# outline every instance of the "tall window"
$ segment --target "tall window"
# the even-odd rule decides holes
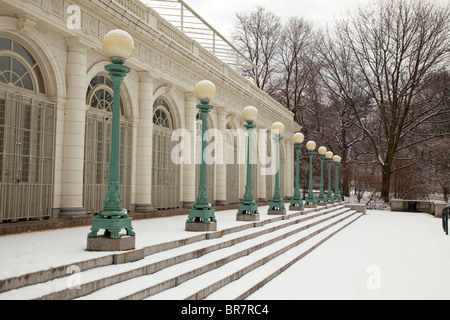
[[[177,142],[171,141],[171,137],[174,126],[171,110],[168,104],[163,98],[159,97],[154,101],[153,110],[153,139],[152,166],[152,203],[156,209],[166,209],[179,207],[180,203],[180,166],[174,163],[171,158],[171,153]]]
[[[40,66],[36,60],[24,46],[12,39],[0,37],[0,222],[50,218],[52,213],[54,160],[55,126],[55,104],[45,100],[46,89]]]

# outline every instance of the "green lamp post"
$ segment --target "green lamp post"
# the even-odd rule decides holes
[[[333,156],[333,152],[329,151],[327,151],[325,156],[328,163],[328,186],[327,195],[326,200],[327,198],[327,203],[333,203],[334,201],[334,200],[331,187],[331,165]]]
[[[316,200],[318,206],[325,206],[327,202],[327,198],[326,198],[324,193],[324,189],[323,184],[324,186],[323,171],[323,164],[327,150],[325,146],[324,148],[323,146],[318,149],[319,156],[321,163],[321,173],[320,190],[319,195]]]
[[[280,184],[279,177],[279,157],[280,159],[279,150],[279,145],[282,140],[281,136],[284,131],[284,124],[280,122],[274,122],[271,128],[274,135],[274,139],[276,146],[276,167],[275,186],[274,195],[272,200],[269,206],[268,215],[285,215],[286,213],[285,205],[281,197],[280,193],[279,182]]]
[[[299,163],[300,153],[304,139],[304,135],[300,132],[296,132],[293,136],[294,146],[296,154],[296,168],[295,183],[294,194],[289,207],[289,210],[303,211],[304,209],[304,205],[303,201],[301,197],[299,185]]]
[[[206,135],[205,135],[207,124],[207,119],[209,112],[214,108],[209,103],[215,95],[215,86],[211,81],[203,80],[196,84],[195,89],[195,95],[202,103],[196,107],[200,110],[202,119],[202,161],[200,169],[200,180],[198,188],[198,194],[195,205],[190,209],[188,218],[185,225],[185,231],[217,231],[217,221],[215,217],[214,210],[209,203],[207,194],[206,171],[205,151],[206,147]]]
[[[131,225],[132,218],[128,216],[127,210],[122,208],[122,201],[120,197],[119,167],[120,151],[120,89],[123,79],[130,70],[130,68],[124,65],[124,61],[132,55],[134,48],[134,42],[132,38],[126,31],[120,30],[112,30],[106,34],[103,40],[103,49],[105,53],[110,59],[112,63],[104,67],[109,74],[113,83],[113,98],[110,155],[110,167],[109,180],[107,184],[108,189],[103,208],[93,220],[91,231],[88,235],[88,250],[102,251],[134,249],[134,238],[135,234]],[[122,229],[126,230],[127,239],[120,241],[123,237],[119,233]],[[97,237],[97,232],[103,228],[105,232],[103,237]],[[117,241],[104,240],[106,239],[112,239]]]
[[[308,141],[306,145],[307,151],[308,149],[309,161],[309,189],[307,198],[305,200],[305,207],[310,208],[316,208],[317,206],[313,191],[313,185],[312,164],[312,160],[316,146],[316,143],[313,141]]]
[[[335,188],[334,201],[339,203],[340,201],[341,203],[341,198],[339,188],[339,171],[340,163],[342,159],[340,156],[336,155],[334,156],[333,157],[333,161],[335,165]]]
[[[251,158],[251,141],[253,129],[257,127],[252,123],[257,119],[258,115],[258,110],[252,106],[248,106],[243,110],[242,115],[243,119],[248,123],[244,126],[247,130],[248,134],[247,155],[247,173],[246,180],[245,193],[242,202],[240,203],[236,217],[236,221],[259,221],[260,218],[257,206],[253,196],[252,189],[252,176],[250,160]]]

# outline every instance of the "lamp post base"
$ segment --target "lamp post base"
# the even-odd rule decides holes
[[[185,231],[217,231],[217,221],[214,214],[214,209],[209,205],[194,205],[189,212],[189,216],[186,222],[185,227]]]
[[[310,193],[306,199],[305,198],[304,207],[307,208],[317,208],[317,202],[315,198],[314,197],[312,192],[310,192]]]
[[[185,231],[201,232],[206,231],[217,231],[217,223],[215,222],[208,223],[198,222],[186,222],[185,225]]]
[[[236,215],[236,221],[258,221],[260,220],[260,216],[257,207],[256,203],[253,199],[252,201],[245,202],[241,202],[240,207],[239,205],[238,211]]]
[[[259,221],[259,214],[257,206],[255,201],[253,200],[244,200],[244,201],[240,203],[237,214],[237,221]],[[242,216],[250,216],[254,218],[247,217],[249,218],[247,218]]]
[[[269,206],[269,209],[267,214],[272,215],[285,215],[286,213],[285,204],[282,200],[282,199],[276,196],[275,196],[273,200],[271,202]]]
[[[130,217],[122,211],[119,213],[122,215],[102,215],[101,212],[94,218],[92,219],[93,223],[91,228],[91,232],[88,234],[88,238],[97,238],[97,232],[101,229],[105,229],[105,237],[108,237],[112,239],[119,239],[122,237],[119,233],[122,229],[126,229],[126,236],[136,236],[131,225],[132,218]]]
[[[304,203],[299,194],[296,194],[292,200],[291,200],[289,208],[290,211],[303,211],[304,209]]]
[[[124,236],[118,239],[113,239],[104,235],[93,238],[87,238],[87,246],[86,251],[120,251],[135,250],[135,236]]]
[[[304,211],[304,206],[302,205],[303,206],[290,205],[289,207],[289,211]]]
[[[284,209],[269,209],[267,213],[269,215],[286,215],[286,210]]]

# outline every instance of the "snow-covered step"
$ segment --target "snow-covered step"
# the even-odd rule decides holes
[[[24,274],[10,278],[0,279],[0,293],[51,281],[57,279],[67,277],[69,271],[76,267],[77,272],[83,272],[87,270],[101,267],[127,263],[138,260],[143,257],[164,251],[185,246],[196,242],[200,242],[214,238],[219,238],[226,234],[237,233],[247,229],[258,228],[264,225],[269,224],[276,223],[283,219],[289,219],[302,214],[298,212],[289,212],[287,216],[272,216],[270,217],[263,215],[260,222],[248,223],[243,223],[227,228],[222,229],[216,232],[190,234],[186,234],[186,238],[180,239],[176,239],[162,243],[153,243],[141,249],[135,250],[132,252],[124,252],[114,253],[83,261],[74,261],[66,265],[56,266],[43,270],[35,270],[27,274]],[[322,214],[337,209],[332,207],[321,208]],[[310,213],[314,213],[314,209],[306,209],[307,217]],[[59,299],[64,299],[64,296],[60,296]]]
[[[209,239],[204,241],[186,241],[186,243],[167,250],[156,252],[138,261],[116,265],[108,265],[79,272],[74,274],[21,288],[0,293],[0,299],[71,299],[83,296],[121,282],[151,274],[186,261],[197,258],[220,249],[234,246],[248,240],[276,232],[282,234],[286,231],[278,231],[308,221],[312,225],[323,216],[333,213],[350,210],[340,206],[320,208],[320,211],[308,210],[304,216],[299,213],[291,213],[285,216],[271,217],[260,222],[255,222],[252,226],[231,228],[224,230],[222,237]],[[75,289],[69,287],[75,285]]]
[[[341,223],[354,215],[355,211],[349,211],[338,214],[331,219],[323,219],[320,224],[315,224],[306,228],[298,228],[297,232],[287,233],[285,238],[279,241],[269,244],[262,245],[260,250],[255,251],[247,255],[234,260],[218,268],[202,274],[173,288],[149,297],[150,300],[161,300],[172,299],[176,300],[187,299],[203,299],[215,291],[231,282],[236,281],[240,283],[240,278],[244,275],[251,273],[255,271],[257,275],[253,274],[253,278],[260,278],[259,270],[264,265],[281,257],[281,261],[285,261],[283,257],[289,255],[289,251],[297,247],[304,242],[316,237],[332,227]],[[314,242],[321,241],[320,240],[310,240]]]
[[[327,215],[319,215],[301,222],[286,227],[273,230],[269,227],[270,232],[241,241],[230,240],[233,245],[207,253],[197,258],[182,262],[154,273],[125,281],[97,291],[83,297],[81,299],[141,299],[146,297],[171,288],[202,274],[220,267],[234,260],[247,255],[262,248],[285,238],[290,234],[296,233],[349,211],[349,208],[342,208]]]
[[[347,219],[335,225],[314,237],[309,239],[281,255],[271,260],[262,266],[240,277],[238,281],[234,281],[227,285],[217,290],[205,298],[205,300],[241,300],[245,299],[295,263],[304,257],[323,243],[338,232],[361,217],[363,213],[356,213]]]

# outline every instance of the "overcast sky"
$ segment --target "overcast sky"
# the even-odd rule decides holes
[[[292,16],[299,16],[311,21],[317,26],[325,26],[327,22],[332,23],[334,17],[344,14],[349,10],[355,9],[359,3],[363,4],[367,4],[370,0],[183,0],[218,31],[225,36],[228,37],[235,21],[236,13],[252,11],[258,5],[262,6],[279,16],[284,20]]]

